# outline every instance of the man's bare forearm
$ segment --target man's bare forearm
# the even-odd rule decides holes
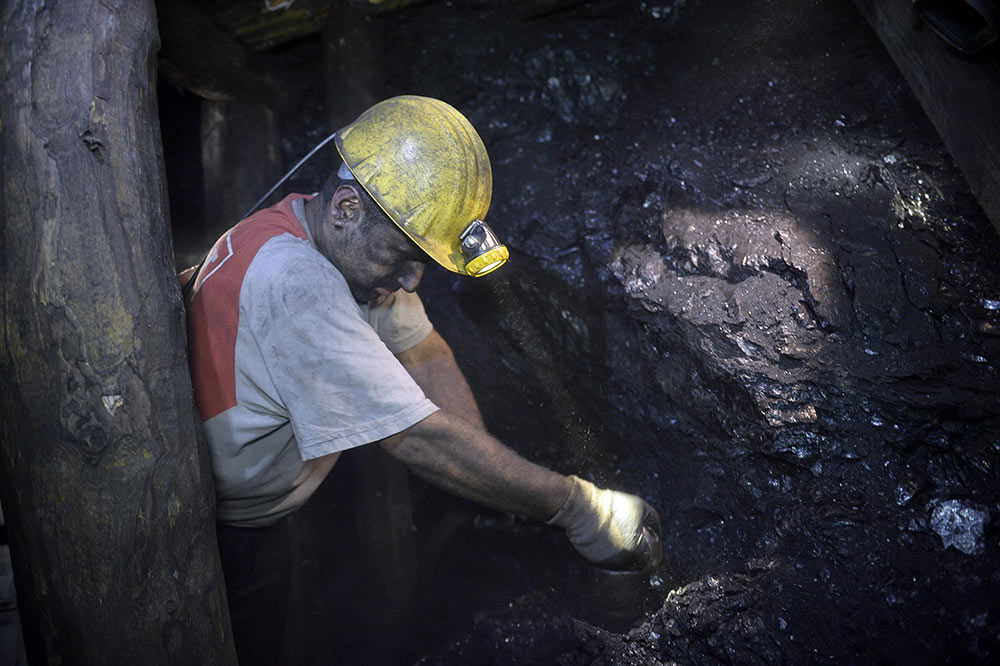
[[[572,484],[569,478],[528,461],[487,433],[473,395],[446,342],[435,330],[425,340],[396,356],[429,398],[442,409],[415,426],[383,442],[386,449],[415,473],[438,486],[467,498],[495,508],[542,520],[550,519],[565,502]]]
[[[389,453],[409,467],[413,472],[444,489],[494,508],[541,520],[548,520],[563,506],[572,486],[571,479],[529,461],[491,436],[481,428],[443,411],[439,411],[408,429],[383,441],[383,445]]]
[[[411,349],[397,354],[397,358],[421,388],[429,399],[442,409],[481,428],[485,428],[479,409],[467,381],[456,362],[448,343],[434,329],[426,338]]]

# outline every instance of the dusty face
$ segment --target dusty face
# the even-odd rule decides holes
[[[307,204],[307,213],[318,250],[338,268],[346,280],[353,296],[361,304],[384,297],[401,288],[412,293],[418,285],[429,257],[394,224],[374,202],[362,199],[359,187],[352,185],[342,185],[334,192],[328,208],[321,212]]]
[[[353,295],[360,304],[384,297],[401,288],[409,292],[415,291],[421,279],[429,257],[380,211],[371,219],[367,219],[352,241],[352,252],[343,259],[339,268],[347,281]]]

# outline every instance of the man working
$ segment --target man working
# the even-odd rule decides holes
[[[237,224],[218,240],[197,275],[187,299],[190,358],[196,399],[209,443],[216,486],[220,549],[240,663],[276,663],[274,636],[281,636],[291,563],[283,518],[308,499],[345,449],[376,442],[420,476],[465,498],[562,527],[578,552],[590,562],[610,567],[641,568],[659,556],[659,517],[638,497],[597,487],[581,478],[564,476],[529,462],[486,433],[468,386],[447,344],[433,329],[415,292],[429,258],[456,273],[479,277],[497,268],[507,259],[507,251],[484,222],[492,191],[491,165],[479,135],[458,111],[439,100],[409,96],[383,100],[335,135],[342,163],[317,196],[293,195]]]

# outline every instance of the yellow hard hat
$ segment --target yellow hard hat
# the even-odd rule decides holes
[[[379,102],[360,115],[355,121],[338,131],[335,140],[338,152],[353,175],[390,218],[437,263],[454,272],[476,276],[484,275],[502,265],[510,255],[507,248],[499,242],[484,221],[492,195],[492,176],[490,162],[483,142],[467,119],[453,107],[438,99],[416,96],[399,96]]]

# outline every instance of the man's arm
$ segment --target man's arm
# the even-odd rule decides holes
[[[480,428],[486,429],[472,392],[454,357],[452,350],[436,330],[432,330],[425,339],[410,349],[395,355],[414,379],[429,399],[448,413],[459,417]]]
[[[565,529],[570,542],[588,561],[607,566],[633,568],[658,564],[660,555],[659,518],[655,510],[638,497],[617,491],[601,489],[582,479],[564,476],[528,461],[487,433],[471,391],[447,344],[435,330],[425,340],[397,357],[429,398],[442,409],[406,430],[382,441],[383,447],[415,473],[438,486],[464,497],[498,509],[545,521]]]
[[[618,568],[640,568],[658,565],[661,551],[659,540],[660,521],[656,511],[640,498],[630,494],[600,488],[577,477],[566,477],[526,460],[481,429],[444,411],[439,411],[407,429],[381,441],[382,446],[395,458],[426,480],[461,496],[498,509],[531,517],[565,529],[569,541],[583,557],[596,564]]]
[[[572,482],[569,478],[528,461],[480,428],[445,411],[439,411],[406,430],[382,441],[382,445],[392,456],[405,464],[415,473],[438,486],[464,497],[491,507],[545,521],[551,519],[565,502],[570,493]]]
[[[443,409],[443,413],[434,414],[404,433],[383,441],[383,445],[392,455],[406,464],[421,477],[459,495],[495,508],[543,520],[549,520],[564,503],[570,491],[571,483],[568,478],[529,462],[488,434],[472,392],[448,344],[435,329],[423,341],[396,356],[431,401]]]

